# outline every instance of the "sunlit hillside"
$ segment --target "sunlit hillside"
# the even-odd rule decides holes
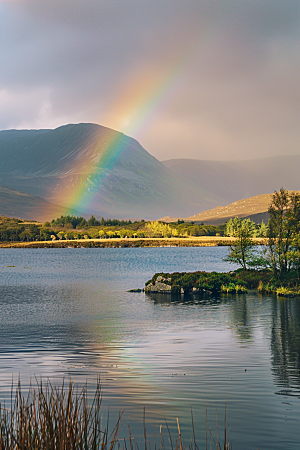
[[[35,220],[43,222],[46,221],[51,220],[66,213],[66,208],[46,201],[42,198],[23,193],[1,186],[0,187],[0,215],[2,216],[20,218],[20,219]],[[74,210],[70,210],[69,214],[80,215],[80,213]]]
[[[209,224],[218,225],[225,223],[228,220],[233,217],[238,217],[243,218],[248,217],[256,223],[261,223],[262,219],[266,224],[269,218],[267,211],[271,201],[271,194],[264,194],[237,201],[225,206],[221,206],[184,218],[185,220]],[[178,218],[166,216],[160,219],[165,222],[173,222],[179,219]],[[299,193],[300,191],[293,191]]]
[[[150,154],[135,140],[117,131],[94,124],[71,124],[52,130],[13,130],[0,132],[0,183],[9,188],[32,195],[41,197],[50,202],[85,213],[101,215],[108,217],[133,217],[155,219],[165,214],[190,215],[196,210],[203,210],[222,203],[222,198],[205,189],[198,189],[194,183],[174,173]]]

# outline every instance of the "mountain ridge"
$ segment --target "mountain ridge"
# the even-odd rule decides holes
[[[42,198],[37,196],[32,196],[28,194],[19,192],[0,185],[0,216],[15,218],[26,220],[35,220],[41,222],[50,221],[55,218],[68,214],[78,216],[84,215],[75,210],[70,209],[48,202]]]
[[[161,161],[174,172],[192,181],[199,189],[208,186],[213,194],[222,193],[223,201],[220,205],[222,206],[244,198],[248,198],[277,190],[282,186],[289,190],[300,190],[300,182],[298,172],[300,165],[300,155],[283,155],[277,156],[235,161],[224,161],[202,160],[182,158]]]
[[[50,202],[70,208],[74,208],[88,214],[102,214],[107,217],[141,217],[147,219],[157,218],[166,213],[191,215],[195,209],[204,209],[212,204],[216,205],[223,199],[204,188],[198,189],[193,183],[174,173],[149,153],[134,139],[114,130],[94,124],[68,124],[53,130],[22,134],[18,139],[15,129],[11,140],[0,138],[0,183],[10,188],[33,196],[37,195]],[[79,196],[78,192],[86,192],[94,200],[91,205],[74,201],[74,195]],[[109,158],[100,159],[113,139],[117,139],[118,146],[110,148]]]
[[[190,217],[211,209],[278,189],[282,186],[290,190],[298,190],[300,186],[298,171],[300,156],[295,155],[236,161],[218,161],[187,159],[187,158],[159,161],[144,149],[137,140],[117,131],[93,123],[81,123],[64,125],[53,130],[8,130],[0,131],[0,185],[19,192],[38,197],[63,208],[77,210],[81,214],[120,218],[129,217],[137,217],[149,220],[154,220],[167,215],[171,217]]]
[[[185,218],[181,217],[178,218],[165,216],[160,219],[163,222],[173,222],[179,220],[192,221],[196,223],[201,223],[215,225],[220,225],[226,222],[231,218],[237,217],[245,219],[245,218],[249,218],[256,223],[261,223],[262,219],[266,223],[270,219],[267,211],[272,199],[272,194],[262,194],[260,195],[251,197],[246,199],[242,199],[225,206],[218,206],[214,208]],[[289,193],[294,192],[300,194],[300,191],[289,191]]]

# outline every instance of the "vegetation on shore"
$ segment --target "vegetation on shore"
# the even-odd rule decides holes
[[[93,401],[89,404],[87,396],[87,386],[80,390],[70,381],[68,385],[54,386],[49,381],[43,384],[41,380],[35,388],[31,386],[26,397],[22,392],[20,382],[15,390],[11,392],[11,405],[7,406],[0,404],[0,450],[75,450],[114,450],[115,448],[127,450],[139,449],[139,443],[131,433],[130,424],[125,424],[128,431],[127,438],[123,437],[124,433],[123,413],[119,414],[119,418],[112,428],[108,419],[103,421],[101,406],[101,387],[98,379]],[[177,417],[177,424],[178,435],[172,436],[167,423],[160,425],[159,433],[154,433],[154,443],[148,438],[145,422],[145,408],[144,410],[144,419],[141,431],[145,450],[158,447],[162,450],[169,447],[168,440],[172,449],[181,450],[185,449]],[[211,448],[229,450],[229,427],[226,421],[226,405],[223,436],[224,442],[220,443],[218,433],[215,440],[207,423],[207,407],[206,410],[206,449]],[[188,448],[195,450],[199,448],[196,442],[193,414],[191,414],[191,423],[193,439]]]
[[[137,221],[110,219],[98,221],[92,215],[87,221],[84,217],[68,216],[61,216],[60,218],[54,219],[50,222],[41,223],[24,221],[5,217],[0,217],[0,242],[20,242],[78,240],[83,239],[87,240],[92,239],[118,239],[128,238],[132,239],[147,238],[178,238],[201,237],[217,237],[232,236],[230,223],[216,226],[212,225],[196,224],[193,222],[184,222],[182,219],[172,223],[166,223],[158,221]],[[252,222],[256,237],[264,237],[263,223],[261,227]]]
[[[223,236],[224,232],[225,226],[198,225],[193,223],[187,223],[180,221],[169,224],[157,221],[151,222],[147,222],[143,220],[134,222],[128,221],[120,221],[116,219],[112,219],[97,221],[93,215],[87,220],[82,217],[68,216],[61,216],[60,218],[41,224],[34,222],[28,222],[17,219],[13,219],[0,217],[0,242],[20,242],[78,240],[79,239],[104,239],[129,238],[133,239],[146,238],[184,238],[202,236]]]
[[[149,248],[166,247],[201,247],[224,246],[228,246],[228,241],[223,237],[203,237],[199,238],[130,238],[92,239],[70,240],[39,241],[25,242],[12,242],[0,243],[0,248],[134,248],[145,247]]]
[[[156,283],[158,277],[163,280],[163,284],[171,287],[171,293],[210,292],[233,292],[242,293],[249,289],[256,289],[260,292],[273,292],[281,296],[289,296],[300,295],[300,195],[296,193],[290,193],[282,188],[272,195],[268,211],[270,219],[267,225],[262,224],[259,231],[265,236],[265,244],[262,249],[258,249],[254,239],[257,235],[257,227],[248,219],[235,218],[227,222],[225,232],[236,239],[229,244],[230,252],[224,260],[240,265],[240,270],[225,274],[198,272],[191,274],[157,274],[145,284],[150,286],[154,292]],[[166,292],[170,292],[170,289],[166,288]]]
[[[274,293],[280,296],[292,297],[300,294],[300,286],[297,271],[290,272],[288,276],[280,278],[276,278],[270,269],[249,269],[245,270],[241,269],[225,273],[199,271],[188,273],[184,272],[166,273],[156,273],[152,278],[146,282],[145,291],[152,292],[169,293],[177,295],[182,294],[188,295],[193,294],[198,295],[209,294],[232,293],[242,294],[251,291],[256,291],[259,293]],[[164,286],[170,286],[170,289],[164,288]]]

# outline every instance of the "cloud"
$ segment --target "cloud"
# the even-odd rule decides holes
[[[298,48],[300,43],[299,2],[294,0],[233,0],[226,2],[220,0],[152,1],[126,0],[21,0],[0,1],[0,54],[2,65],[0,76],[0,128],[41,126],[47,128],[69,122],[96,122],[126,132],[138,138],[147,150],[160,159],[175,157],[224,158],[243,158],[273,154],[298,153],[299,132],[297,125],[300,85],[300,65]]]

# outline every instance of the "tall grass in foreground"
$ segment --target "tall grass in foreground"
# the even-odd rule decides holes
[[[119,435],[126,424],[122,424],[122,414],[109,432],[109,416],[103,425],[100,414],[101,398],[101,386],[98,378],[93,401],[88,403],[86,386],[81,390],[76,389],[72,381],[66,386],[64,382],[58,387],[53,385],[48,380],[44,385],[42,381],[36,383],[36,387],[30,386],[27,396],[23,395],[20,382],[16,388],[11,390],[11,403],[8,409],[0,403],[0,450],[99,450],[113,450],[117,448],[127,450],[139,450],[138,444],[131,433],[130,425],[127,425],[129,437],[120,439]],[[169,448],[173,450],[185,450],[186,448],[182,440],[179,422],[177,417],[177,425],[178,435],[173,439],[170,430],[166,422],[167,437],[162,434],[162,426],[152,445],[147,438],[145,422],[145,409],[143,430],[144,438],[143,449],[150,450],[162,450]],[[226,421],[226,406],[225,408],[224,433],[224,441],[222,446],[219,441],[218,424],[217,419],[217,436],[214,440],[210,429],[207,425],[207,407],[206,411],[206,450],[214,448],[218,450],[229,450],[229,427]],[[187,448],[191,450],[200,450],[196,442],[193,414],[191,416],[193,439]]]

